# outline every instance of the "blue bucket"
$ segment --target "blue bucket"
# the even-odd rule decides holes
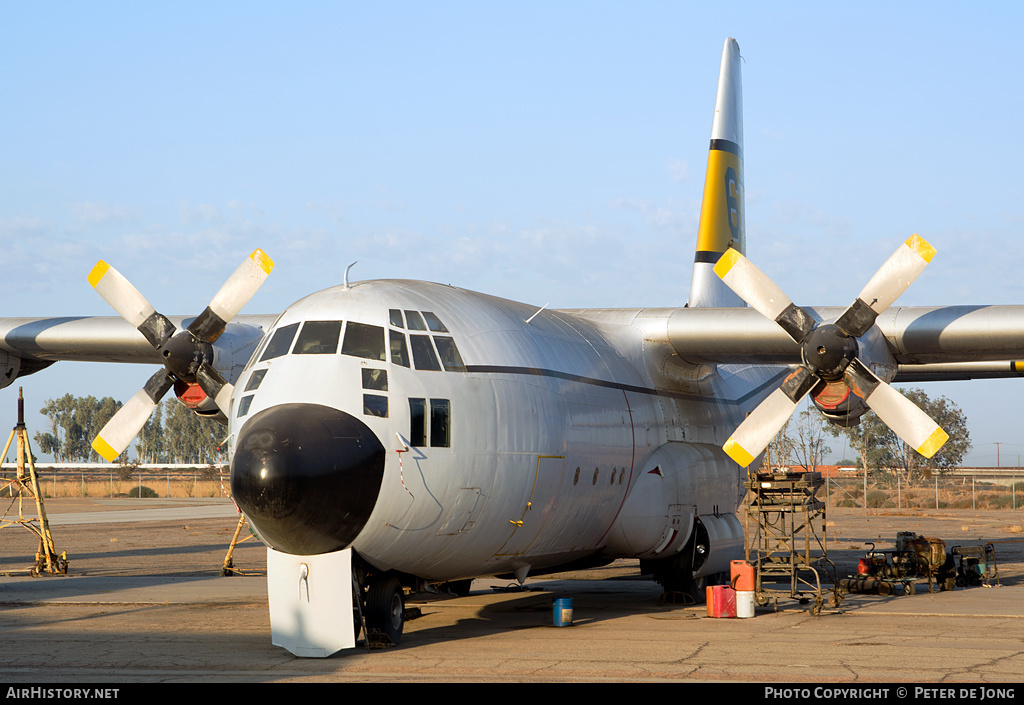
[[[571,626],[573,619],[573,602],[572,598],[559,598],[554,601],[553,611],[554,627],[560,627]]]

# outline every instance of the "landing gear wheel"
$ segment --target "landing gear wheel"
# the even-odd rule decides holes
[[[905,587],[905,594],[909,596],[916,594],[916,586],[914,582],[908,582]]]
[[[396,645],[400,642],[404,627],[405,616],[404,595],[400,581],[395,576],[385,576],[371,581],[366,599],[366,621],[368,631],[375,630]]]

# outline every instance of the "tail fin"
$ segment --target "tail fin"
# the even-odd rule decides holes
[[[731,246],[745,254],[742,154],[743,149],[742,96],[739,45],[730,37],[724,44],[700,219],[696,252],[688,307],[744,306],[742,300],[727,287],[713,271],[713,267],[723,253]]]

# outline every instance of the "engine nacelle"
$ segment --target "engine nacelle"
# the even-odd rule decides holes
[[[699,517],[707,525],[708,540],[702,544],[709,550],[720,539],[735,532],[731,525],[727,528],[717,519],[730,514],[737,527],[734,514],[740,497],[742,471],[719,446],[680,442],[668,442],[654,451],[642,465],[640,474],[608,536],[604,553],[618,557],[638,557],[644,559],[658,559],[678,553],[687,545]],[[742,548],[742,530],[740,526],[739,543]]]
[[[217,406],[214,400],[205,393],[197,383],[187,383],[177,379],[173,388],[176,396],[180,402],[200,416],[211,418],[225,425],[227,424],[227,419]]]
[[[815,406],[829,422],[846,427],[858,425],[863,414],[869,410],[863,399],[852,393],[846,383],[841,381],[821,385],[821,390],[815,389],[811,397]]]
[[[0,389],[9,386],[16,379],[33,373],[52,365],[54,361],[46,361],[33,358],[20,358],[4,350],[0,350]]]
[[[242,324],[228,324],[222,334],[210,348],[213,360],[207,360],[232,384],[236,383],[242,370],[263,337],[264,331],[260,328]],[[209,397],[196,382],[188,383],[179,379],[175,381],[174,391],[179,401],[200,416],[211,418],[222,424],[227,425],[227,418],[217,406],[213,398]]]

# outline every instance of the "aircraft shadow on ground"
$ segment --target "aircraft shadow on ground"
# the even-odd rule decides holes
[[[485,604],[475,609],[472,616],[462,617],[438,627],[417,628],[416,618],[410,620],[402,644],[404,648],[432,642],[464,639],[474,636],[486,636],[505,632],[535,629],[570,629],[624,616],[631,613],[656,613],[660,611],[677,611],[680,606],[660,602],[661,588],[654,582],[638,580],[624,583],[621,590],[608,589],[607,581],[559,581],[556,589],[533,590],[509,594],[507,598]],[[493,592],[483,589],[462,598],[452,597],[450,603],[442,604],[432,601],[416,605],[425,619],[444,610],[458,609],[458,601],[471,605],[482,596],[487,600]],[[554,617],[554,600],[565,597],[573,597],[573,620],[570,626],[556,628]],[[601,585],[600,589],[587,591],[587,582],[594,582]]]

